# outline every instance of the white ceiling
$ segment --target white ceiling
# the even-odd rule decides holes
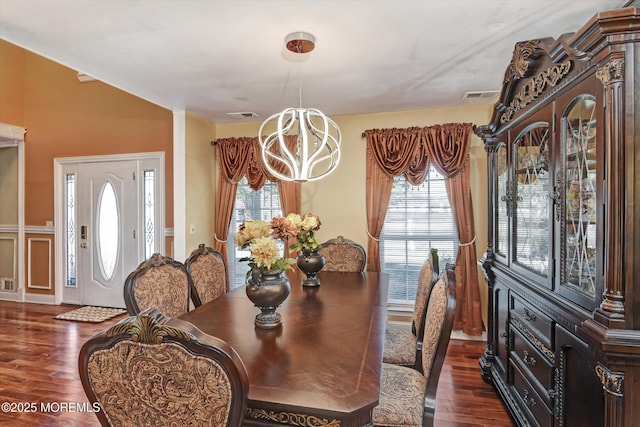
[[[285,108],[299,106],[299,81],[302,81],[302,106],[317,108],[330,115],[397,111],[466,105],[464,92],[498,90],[516,42],[535,38],[554,37],[578,30],[597,12],[626,6],[629,0],[184,0],[0,0],[0,38],[103,81],[168,109],[178,111],[186,110],[210,121],[220,123],[234,121],[226,115],[231,112],[255,112],[262,119]],[[284,37],[292,31],[308,31],[316,37],[316,50],[294,61],[284,47]]]

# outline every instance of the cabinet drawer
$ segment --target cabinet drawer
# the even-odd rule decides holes
[[[552,406],[552,402],[547,391],[553,389],[554,379],[554,374],[553,365],[515,328],[513,331],[513,339],[514,347],[511,356],[512,363],[517,363],[522,371],[532,384],[536,386],[540,395],[545,401],[547,405]]]
[[[511,363],[511,367],[513,374],[513,389],[521,406],[525,411],[531,417],[532,425],[536,425],[542,427],[552,426],[554,423],[553,415],[549,408],[519,368],[516,363]]]
[[[532,341],[539,339],[545,347],[551,351],[555,350],[552,345],[553,339],[554,322],[547,316],[531,306],[525,303],[519,299],[514,297],[510,312],[511,316],[511,322],[523,332],[525,336],[529,337],[530,333],[534,333],[534,337],[530,337]]]

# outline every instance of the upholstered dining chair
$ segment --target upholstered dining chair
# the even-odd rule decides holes
[[[150,258],[144,261],[126,278],[124,286],[124,297],[127,310],[130,315],[135,315],[148,308],[154,308],[171,317],[178,317],[187,312],[189,304],[191,286],[191,280],[184,264],[168,256],[164,256],[155,252]]]
[[[326,263],[322,271],[349,272],[363,272],[366,264],[366,253],[363,247],[351,240],[344,238],[341,234],[337,238],[331,239],[321,244],[320,252],[325,258]]]
[[[422,344],[422,337],[427,300],[433,285],[439,276],[439,261],[437,249],[431,249],[428,257],[425,261],[419,274],[417,290],[411,326],[395,323],[386,324],[385,339],[383,355],[383,362],[404,366],[411,366],[420,371],[420,355]]]
[[[94,412],[103,426],[241,426],[246,408],[249,386],[246,368],[236,351],[222,340],[203,333],[191,323],[163,315],[157,309],[148,309],[135,316],[127,318],[88,340],[82,347],[79,356],[78,367],[83,388],[93,408],[100,408]]]
[[[434,285],[428,299],[423,338],[421,372],[409,367],[383,363],[381,375],[379,404],[372,410],[373,426],[415,426],[432,427],[434,420],[437,386],[450,339],[454,319],[456,303],[454,264],[447,264],[446,269]]]
[[[200,244],[198,248],[192,251],[190,255],[185,262],[186,269],[189,274],[193,286],[191,290],[191,299],[196,307],[208,302],[224,294],[229,291],[226,275],[226,267],[224,259],[221,253],[210,247]]]

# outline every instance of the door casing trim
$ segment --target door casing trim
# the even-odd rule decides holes
[[[159,234],[159,252],[164,253],[165,249],[164,231],[165,227],[165,158],[165,152],[145,152],[143,153],[135,153],[87,156],[54,158],[54,239],[55,243],[54,254],[55,261],[54,270],[55,285],[54,304],[58,305],[63,303],[80,304],[82,301],[64,301],[64,273],[65,269],[64,248],[65,237],[64,210],[64,166],[75,165],[82,163],[120,161],[156,161],[159,169],[156,179],[156,185],[159,190],[156,202],[159,223],[157,229],[162,230]]]

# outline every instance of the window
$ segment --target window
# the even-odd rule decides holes
[[[447,195],[443,176],[438,173],[434,167],[430,167],[428,175],[424,183],[415,187],[408,183],[404,175],[395,177],[392,189],[390,201],[380,238],[380,254],[382,271],[390,275],[388,300],[390,304],[405,305],[414,305],[419,273],[432,247],[438,250],[440,270],[449,262],[453,262],[458,248],[458,236]]]
[[[238,183],[235,202],[229,229],[229,233],[227,239],[228,263],[230,282],[230,288],[234,289],[241,286],[245,283],[248,267],[246,262],[240,262],[239,259],[249,255],[248,249],[241,250],[234,245],[234,238],[240,224],[246,220],[262,220],[269,221],[274,217],[281,216],[282,214],[278,188],[276,182],[266,181],[263,187],[257,191],[252,190],[249,185],[245,176],[243,179]]]
[[[76,177],[75,173],[67,173],[65,176],[65,185],[64,189],[65,205],[66,238],[65,245],[65,255],[66,259],[65,268],[65,286],[72,287],[76,287],[76,206],[75,202],[76,198]]]
[[[155,251],[155,196],[154,194],[156,186],[155,181],[155,170],[143,170],[143,192],[144,196],[143,203],[144,233],[144,259],[150,258]]]

